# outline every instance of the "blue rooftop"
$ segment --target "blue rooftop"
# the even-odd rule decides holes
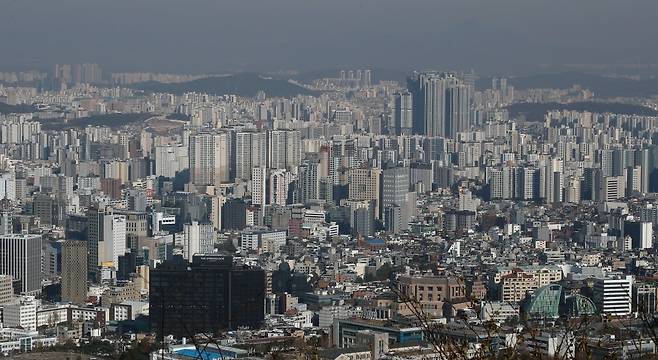
[[[385,241],[383,239],[379,239],[371,238],[373,239],[368,239],[366,240],[368,244],[377,245],[381,245],[385,244]]]

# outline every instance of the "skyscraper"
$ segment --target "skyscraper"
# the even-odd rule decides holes
[[[118,267],[118,257],[126,252],[126,243],[127,221],[125,215],[114,214],[113,209],[109,207],[104,207],[93,207],[88,210],[87,215],[87,263],[89,278],[92,282],[99,280],[98,268],[102,265]]]
[[[77,304],[82,304],[86,301],[87,297],[87,244],[83,241],[67,240],[62,245],[62,262],[61,295],[62,301]]]
[[[219,186],[223,183],[231,181],[231,158],[232,154],[231,147],[231,134],[227,132],[221,133],[201,133],[190,136],[189,154],[190,181],[193,185],[200,186],[210,185]]]
[[[20,292],[27,295],[35,295],[41,293],[41,284],[42,272],[41,262],[42,240],[41,235],[25,234],[8,234],[0,236],[0,275],[10,275],[16,280],[20,280]]]
[[[281,169],[271,171],[269,182],[270,180],[269,191],[269,203],[273,205],[285,206],[287,203],[289,188],[289,186],[292,181],[292,174],[288,171]]]
[[[1,212],[0,213],[0,235],[4,235],[13,233],[13,220],[11,212],[5,211]]]
[[[349,200],[355,201],[364,200],[373,201],[372,207],[374,211],[374,216],[379,219],[380,213],[380,204],[379,204],[381,180],[381,169],[373,168],[375,169],[350,169],[348,173],[349,183]]]
[[[16,200],[16,180],[14,172],[6,172],[1,174],[0,175],[0,199]]]
[[[381,190],[381,202],[380,211],[384,212],[386,208],[394,205],[402,207],[403,212],[402,215],[404,221],[406,211],[404,207],[406,204],[406,196],[409,191],[410,185],[410,177],[409,168],[401,167],[397,167],[393,168],[385,169],[382,171]],[[408,222],[408,216],[406,220]]]
[[[413,131],[413,107],[412,96],[409,91],[402,91],[395,94],[394,114],[395,134],[398,135],[410,135]]]
[[[103,216],[103,236],[98,246],[98,265],[107,266],[112,266],[116,268],[118,265],[118,260],[119,256],[124,255],[126,251],[126,215],[108,214]]]
[[[252,169],[256,167],[263,167],[267,165],[267,135],[265,132],[245,131],[238,131],[236,134],[235,160],[236,174],[236,179],[248,180],[251,179],[252,173]]]
[[[99,259],[98,247],[103,235],[102,229],[103,227],[103,217],[106,211],[105,208],[95,206],[97,207],[90,207],[87,212],[87,231],[88,253],[87,257],[88,277],[90,281],[94,282],[99,278],[98,269],[98,257]]]
[[[269,133],[269,151],[268,155],[269,161],[269,167],[273,169],[291,169],[294,167],[299,165],[301,160],[301,135],[300,131],[294,130],[274,130]]]
[[[318,163],[314,162],[309,162],[300,166],[298,176],[296,194],[297,192],[297,201],[301,203],[306,203],[313,200],[317,200],[319,197]]]
[[[408,88],[412,95],[413,109],[413,127],[414,133],[430,136],[437,136],[454,138],[458,132],[467,130],[470,126],[470,91],[466,85],[452,73],[430,72],[415,73],[408,78]]]
[[[251,184],[252,204],[261,206],[262,209],[266,203],[266,195],[267,173],[267,168],[263,167],[253,167],[252,170],[252,180]]]
[[[178,172],[188,167],[189,163],[188,152],[188,147],[180,145],[165,145],[163,146],[156,146],[154,155],[155,159],[155,175],[173,178],[176,174]]]
[[[470,127],[470,92],[468,87],[462,83],[452,84],[447,88],[446,99],[445,132],[445,136],[454,139],[456,138],[458,132],[467,131]]]

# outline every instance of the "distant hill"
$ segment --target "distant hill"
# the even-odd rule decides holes
[[[36,108],[30,105],[12,105],[1,102],[0,103],[0,114],[21,113],[30,113],[38,111]]]
[[[41,119],[42,127],[47,130],[59,130],[71,128],[83,128],[89,126],[107,126],[113,128],[118,128],[122,126],[145,121],[153,116],[153,114],[147,113],[112,113],[114,114],[95,115],[81,118],[71,119],[65,122],[63,118],[42,120]]]
[[[134,84],[130,87],[150,92],[160,92],[178,94],[182,94],[186,92],[200,92],[217,95],[232,94],[247,97],[253,97],[260,91],[265,92],[268,96],[275,97],[293,97],[299,95],[317,95],[317,92],[312,91],[300,86],[281,79],[269,78],[262,77],[256,74],[234,74],[236,75],[209,77],[181,83],[168,83],[150,82]]]
[[[377,83],[380,81],[396,81],[403,85],[406,85],[406,77],[411,73],[408,71],[404,71],[385,69],[380,69],[374,68],[372,71],[373,83]],[[292,76],[293,79],[304,82],[311,82],[311,81],[323,78],[338,78],[340,70],[338,69],[323,69],[321,70],[316,70],[304,71]]]
[[[565,72],[563,73],[542,74],[529,76],[509,78],[508,83],[519,89],[542,88],[557,88],[564,89],[572,87],[574,85],[580,85],[585,88],[592,90],[597,97],[646,97],[658,95],[658,78],[636,80],[625,78],[604,76],[602,75],[574,72]],[[483,78],[478,81],[477,86],[481,89],[491,87],[491,78]]]
[[[512,118],[524,117],[526,121],[533,121],[540,122],[544,120],[544,115],[548,112],[554,110],[562,110],[585,111],[596,113],[608,113],[632,115],[654,116],[658,116],[658,111],[651,108],[639,105],[618,103],[588,102],[578,102],[574,103],[519,103],[506,107]]]

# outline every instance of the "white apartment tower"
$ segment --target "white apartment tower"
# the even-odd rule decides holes
[[[261,206],[261,210],[266,203],[266,190],[267,172],[267,168],[263,167],[253,167],[252,170],[252,183],[251,181],[252,189],[252,204]]]
[[[200,186],[212,185],[218,187],[223,183],[231,182],[231,137],[230,133],[201,133],[190,136],[189,153],[190,180],[193,185]]]
[[[274,130],[269,133],[269,151],[268,155],[269,161],[269,167],[273,169],[286,169],[290,170],[299,165],[301,160],[301,135],[300,131],[294,130]]]
[[[267,164],[267,135],[265,132],[245,131],[238,131],[236,134],[235,159],[236,175],[236,179],[249,180],[252,176],[252,169],[258,167],[265,167]]]

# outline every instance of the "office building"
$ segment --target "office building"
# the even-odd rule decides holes
[[[599,197],[597,200],[601,202],[605,202],[616,201],[625,197],[626,191],[625,184],[626,186],[626,180],[624,176],[611,176],[607,177],[600,178],[600,185],[598,193]]]
[[[409,168],[399,167],[395,167],[382,170],[381,175],[381,195],[380,201],[382,210],[389,206],[396,205],[404,207],[406,205],[406,196],[409,191],[410,185],[410,177]]]
[[[76,304],[84,304],[87,299],[87,245],[86,241],[68,240],[62,244],[61,287],[61,298],[63,302],[70,302]]]
[[[14,201],[16,200],[16,178],[14,172],[7,172],[0,174],[0,199],[6,199]]]
[[[241,199],[228,199],[222,206],[222,214],[221,219],[222,229],[227,230],[243,230],[246,226],[246,221],[247,204]]]
[[[3,305],[3,326],[10,328],[20,328],[29,331],[37,331],[37,309],[38,301],[32,296],[22,296],[13,299],[8,303]]]
[[[593,296],[594,303],[602,315],[622,316],[632,313],[632,289],[634,280],[632,275],[610,274],[604,277],[596,279],[594,283]]]
[[[407,308],[410,306],[419,306],[421,311],[430,316],[439,317],[443,317],[443,303],[453,300],[466,297],[466,287],[464,283],[457,278],[449,277],[414,277],[404,276],[399,279],[399,286],[400,293],[403,297],[398,313],[402,315],[407,315],[412,313],[412,309]],[[411,299],[411,302],[404,299]]]
[[[0,235],[4,235],[13,233],[13,218],[11,212],[5,211],[1,212],[0,213]]]
[[[653,247],[653,225],[651,222],[647,222],[631,221],[628,220],[623,222],[623,232],[622,237],[630,236],[632,240],[632,245],[631,243],[633,249],[649,249]]]
[[[241,233],[240,242],[240,250],[247,252],[252,251],[262,253],[277,253],[281,247],[285,245],[287,236],[286,231],[271,231],[264,229],[246,229]]]
[[[151,272],[149,297],[151,326],[159,335],[173,335],[178,338],[186,337],[188,338],[200,333],[217,333],[244,327],[259,328],[264,319],[265,275],[262,269],[233,266],[231,257],[218,255],[194,256],[191,264],[178,255],[166,261]]]
[[[658,309],[657,294],[657,290],[655,284],[636,282],[633,286],[633,312],[637,312],[641,314],[651,314],[655,313]]]
[[[360,201],[350,201],[350,223],[352,235],[365,238],[375,235],[375,229],[376,209],[374,200],[362,200]]]
[[[42,269],[41,264],[42,239],[41,235],[23,234],[9,234],[0,236],[0,275],[8,275],[12,276],[14,280],[20,281],[20,293],[27,295],[35,295],[41,292]]]
[[[348,171],[349,195],[349,200],[352,201],[363,201],[361,200],[373,201],[373,207],[376,219],[381,215],[379,202],[380,198],[381,173],[382,169],[372,168],[370,169],[351,169]]]
[[[13,287],[13,277],[9,275],[0,275],[0,305],[8,303],[12,300],[14,294]]]
[[[541,331],[537,334],[523,339],[524,346],[530,354],[536,354],[536,358],[559,358],[570,359],[576,357],[576,344],[577,342],[573,332],[569,331],[565,332],[552,332],[549,330]]]
[[[118,257],[126,252],[126,215],[110,214],[103,215],[102,237],[98,244],[98,259],[97,266],[112,267],[116,268],[118,265]]]

